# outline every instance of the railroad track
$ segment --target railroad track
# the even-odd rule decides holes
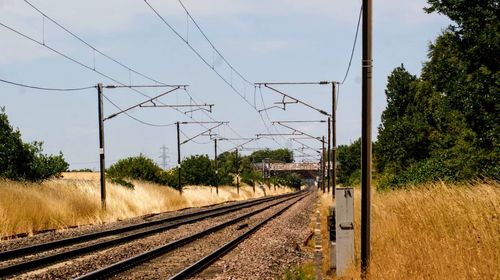
[[[188,224],[192,224],[210,218],[231,214],[246,208],[254,207],[268,203],[259,209],[262,211],[283,202],[303,195],[302,191],[295,193],[263,198],[199,211],[137,224],[120,228],[102,231],[83,235],[20,248],[8,251],[0,252],[0,260],[3,261],[0,265],[0,278],[17,275],[21,272],[29,271],[49,266],[55,263],[78,257],[146,237],[155,234],[164,232]]]
[[[94,279],[103,279],[113,277],[120,279],[124,277],[122,272],[135,269],[148,262],[154,262],[154,259],[164,257],[160,265],[166,264],[171,265],[176,262],[175,258],[180,256],[163,256],[165,255],[188,246],[196,242],[199,247],[206,242],[205,238],[210,237],[213,239],[222,239],[221,245],[205,254],[194,262],[186,264],[182,263],[180,268],[174,266],[175,273],[156,275],[163,279],[184,279],[198,272],[212,263],[227,253],[241,242],[268,222],[281,214],[299,201],[311,193],[307,192],[277,202],[270,205],[235,218],[207,229],[158,247],[153,249],[91,272],[81,276],[75,279],[81,280]],[[212,236],[215,232],[220,231],[233,225],[235,232],[244,228],[249,228],[241,234],[236,234],[230,241],[226,242],[227,233],[219,234],[222,236]],[[278,208],[273,210],[265,216],[255,220],[250,228],[248,223],[237,225],[237,223],[247,219],[271,208],[271,207]],[[143,275],[137,274],[128,277],[140,279]],[[144,268],[143,271],[151,271],[151,268]],[[195,247],[195,251],[199,251],[200,248]]]

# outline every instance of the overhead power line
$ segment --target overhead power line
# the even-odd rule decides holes
[[[175,123],[167,124],[155,124],[144,121],[137,118],[131,115],[127,112],[124,112],[125,116],[126,115],[132,119],[140,123],[148,126],[159,127],[169,127],[175,125]],[[116,108],[121,111],[123,111],[123,109],[111,100],[105,95],[103,93],[103,97],[111,104]]]
[[[187,37],[185,39],[158,11],[146,0],[144,0],[145,3],[170,30],[180,39],[202,60],[204,64],[208,67],[226,84],[238,95],[251,107],[259,114],[264,125],[269,132],[269,129],[264,120],[260,114],[255,104],[253,104],[247,99],[245,95],[238,90],[234,85],[232,81],[232,72],[236,73],[243,81],[249,85],[254,85],[238,71],[234,68],[214,45],[209,39],[205,32],[204,32],[196,21],[192,16],[184,5],[179,1],[182,7],[193,22],[202,35],[207,41],[215,52],[219,55],[228,66],[231,70],[231,80],[223,76],[220,72],[215,69],[214,65],[210,64],[208,60],[192,45],[190,43]]]
[[[141,72],[127,65],[115,58],[107,54],[98,48],[82,38],[42,11],[37,7],[28,1],[24,0],[25,2],[44,17],[78,40],[95,52],[112,61],[125,69],[153,82],[163,85],[167,85],[167,84]],[[212,43],[209,41],[212,46],[217,52],[222,59],[229,65],[234,72],[249,83],[235,68],[230,65],[228,61],[222,55],[218,50],[216,50]],[[195,23],[197,28],[201,31],[203,35],[208,41],[208,37],[204,34],[199,25]],[[237,134],[238,134],[232,127],[228,125],[231,130]],[[180,113],[184,113],[176,108],[172,108]],[[208,113],[204,111],[205,114],[211,118],[212,118]],[[194,23],[195,21],[189,13],[189,15]],[[95,66],[91,70],[95,71]],[[127,85],[122,85],[122,87],[127,87]],[[190,119],[195,120],[194,118],[190,117]],[[86,65],[81,65],[87,68]],[[97,73],[102,75],[102,73],[97,72]],[[45,42],[42,43],[45,45]],[[181,5],[185,8],[182,4]],[[116,80],[113,81],[117,82]]]
[[[0,83],[1,82],[17,86],[22,87],[40,90],[49,91],[81,91],[91,89],[96,87],[94,86],[83,87],[75,88],[56,88],[42,87],[24,84],[6,80],[2,79],[0,79]]]
[[[128,70],[142,77],[154,82],[165,85],[165,83],[159,81],[132,68],[132,67],[128,66],[116,59],[105,53],[101,50],[89,43],[85,40],[76,34],[42,11],[37,7],[28,1],[24,0],[26,3],[39,13],[45,18],[46,18],[66,32],[75,38],[79,41],[84,44],[97,53],[103,56],[119,65]]]
[[[234,72],[243,80],[250,85],[253,85],[253,83],[243,76],[239,71],[234,68],[214,45],[201,28],[184,5],[181,0],[178,0],[178,1],[190,19],[192,20],[196,27],[211,46],[213,49],[222,59],[230,68],[233,72]]]
[[[70,56],[65,54],[58,50],[51,47],[45,42],[41,42],[13,28],[8,26],[0,21],[0,25],[13,32],[43,47],[44,47],[76,64],[81,66],[98,74],[118,84],[123,87],[128,88],[133,91],[147,98],[152,98],[148,95],[132,86],[126,84],[114,78],[107,74],[93,68],[85,64]],[[154,124],[144,121],[143,121],[138,118],[134,117],[129,114],[125,114],[130,118],[140,123],[151,126],[157,126],[161,127],[166,126],[163,124]],[[171,108],[181,113],[183,113],[182,111],[176,108]],[[108,99],[108,101],[116,107],[119,108],[117,105],[113,103]]]
[[[342,82],[339,83],[343,85],[347,78],[348,77],[352,62],[355,49],[357,42],[358,35],[359,31],[360,24],[362,16],[362,11],[363,9],[362,4],[361,6],[358,18],[356,30],[353,44],[352,48],[348,65],[346,72],[342,81]]]
[[[154,7],[146,0],[144,1],[147,5],[168,28],[188,46],[208,67],[218,75],[221,80],[222,80],[236,93],[247,103],[252,107],[256,109],[244,95],[233,85],[232,81],[230,81],[226,78],[209,63],[205,57],[189,43],[189,41],[180,34]]]

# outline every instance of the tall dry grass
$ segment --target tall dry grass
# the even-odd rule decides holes
[[[500,279],[500,183],[491,181],[454,185],[447,185],[442,183],[431,184],[417,188],[379,193],[373,192],[372,205],[372,219],[371,262],[367,279]],[[360,220],[359,211],[355,211],[356,233],[356,255],[359,256],[359,238]],[[360,279],[359,270],[359,259],[357,259],[357,267],[353,267],[346,275],[345,279]],[[360,209],[360,194],[358,189],[355,193],[355,209]]]
[[[320,217],[322,241],[323,258],[322,265],[322,271],[324,275],[331,275],[333,271],[330,271],[329,264],[330,264],[329,235],[328,222],[329,208],[334,205],[334,201],[332,197],[332,192],[327,192],[323,193],[319,190],[318,192],[320,204]]]
[[[0,236],[4,237],[22,233],[30,234],[37,231],[48,229],[61,229],[73,226],[104,223],[148,214],[180,209],[182,208],[203,206],[233,200],[240,200],[264,196],[263,192],[259,187],[254,194],[252,188],[243,185],[238,196],[234,187],[225,186],[219,187],[219,195],[216,195],[214,187],[192,186],[186,186],[181,197],[178,191],[168,187],[142,182],[135,182],[135,189],[130,189],[107,182],[107,211],[100,211],[100,190],[98,178],[94,173],[88,174],[65,174],[65,178],[48,181],[41,183],[23,183],[8,181],[0,181]],[[266,194],[271,195],[289,192],[289,189],[279,188],[275,190],[266,189]]]

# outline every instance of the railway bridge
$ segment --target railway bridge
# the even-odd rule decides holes
[[[269,172],[268,174],[272,175],[278,173],[287,172],[291,172],[296,173],[307,179],[312,179],[316,178],[319,174],[320,168],[320,163],[280,163],[266,162],[262,163],[255,164],[255,168],[262,170],[266,173]]]

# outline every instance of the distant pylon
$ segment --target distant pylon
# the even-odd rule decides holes
[[[169,160],[168,152],[168,148],[164,145],[160,148],[162,152],[162,154],[159,158],[163,159],[162,160],[162,166],[165,171],[167,168],[168,158]]]

